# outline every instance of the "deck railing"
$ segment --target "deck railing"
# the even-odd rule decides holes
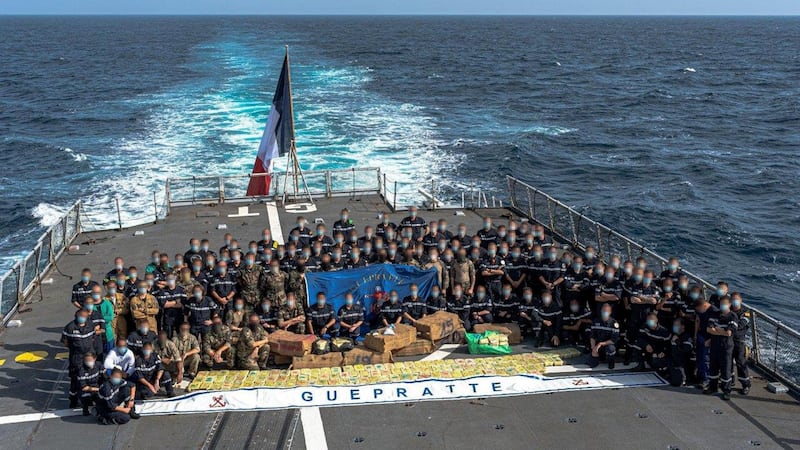
[[[508,175],[507,187],[510,206],[516,213],[544,225],[559,240],[581,251],[591,244],[596,248],[601,259],[606,259],[615,254],[631,260],[641,256],[646,258],[650,264],[655,263],[664,269],[668,260],[642,245],[618,232],[588,217],[538,189]],[[800,392],[800,332],[754,307],[747,305],[752,315],[750,337],[748,341],[750,359],[759,367],[797,392]],[[690,279],[702,287],[707,297],[716,287],[697,275],[682,269]]]
[[[39,239],[33,249],[24,256],[0,277],[0,315],[2,315],[4,327],[16,311],[18,307],[28,295],[41,285],[42,279],[58,258],[70,245],[81,231],[80,218],[81,201],[73,204],[56,223],[50,226]]]

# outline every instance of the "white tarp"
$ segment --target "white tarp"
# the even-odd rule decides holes
[[[511,396],[555,392],[664,385],[665,381],[654,373],[613,373],[602,375],[559,377],[545,377],[537,375],[497,376],[482,376],[463,379],[447,380],[434,379],[353,386],[325,387],[319,386],[301,386],[290,388],[272,388],[264,387],[244,388],[227,391],[204,391],[192,393],[170,399],[144,402],[136,411],[144,415],[264,410],[306,407],[326,407],[437,400],[453,400],[482,397]]]

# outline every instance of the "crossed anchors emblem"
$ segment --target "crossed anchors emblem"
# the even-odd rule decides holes
[[[225,400],[223,395],[219,395],[221,396],[212,396],[212,403],[208,406],[211,408],[215,408],[224,407],[228,404]]]

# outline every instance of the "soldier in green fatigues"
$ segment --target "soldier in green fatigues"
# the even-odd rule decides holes
[[[215,311],[212,315],[212,320],[213,324],[210,331],[203,337],[203,355],[202,360],[205,365],[213,369],[218,364],[225,363],[228,369],[234,368],[235,354],[235,349],[231,344],[231,332],[229,328],[222,323],[222,319]]]
[[[305,334],[305,316],[303,308],[297,304],[293,293],[288,294],[286,304],[281,307],[278,314],[278,328],[293,332],[299,334]]]
[[[270,350],[268,343],[268,334],[260,323],[260,316],[256,313],[251,313],[249,317],[247,326],[242,329],[237,346],[237,350],[238,364],[239,368],[246,370],[253,370],[266,369],[267,361]]]
[[[261,279],[261,292],[263,297],[271,299],[273,303],[273,306],[282,306],[286,301],[286,290],[288,282],[288,275],[280,270],[279,261],[273,260],[270,264],[270,270]]]
[[[196,337],[190,333],[190,325],[187,321],[180,325],[180,331],[172,340],[178,350],[183,368],[184,377],[193,379],[197,374],[200,361],[200,346]]]
[[[262,267],[255,264],[255,254],[247,254],[244,261],[244,265],[238,272],[237,280],[240,296],[245,302],[247,308],[250,312],[255,309],[261,300],[261,293],[260,288],[262,284],[262,278],[264,275],[264,271]]]
[[[297,303],[304,306],[306,303],[305,265],[306,264],[298,264],[294,270],[290,272],[288,282],[288,291],[294,294]]]

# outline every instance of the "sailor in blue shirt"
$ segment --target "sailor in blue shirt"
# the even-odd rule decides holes
[[[732,384],[732,364],[734,344],[734,338],[739,322],[739,316],[731,310],[731,301],[729,295],[724,295],[719,298],[719,311],[709,316],[708,325],[706,330],[711,339],[709,377],[709,385],[702,393],[707,394],[715,393],[721,388],[724,400],[730,400],[730,395]]]
[[[70,386],[69,390],[70,408],[77,407],[79,390],[78,372],[83,362],[83,358],[86,353],[93,352],[95,348],[96,333],[96,329],[89,321],[90,312],[85,309],[79,309],[75,314],[75,319],[67,324],[63,329],[61,342],[69,349],[69,368]]]
[[[638,363],[635,370],[646,370],[645,364],[648,364],[652,369],[659,370],[665,369],[669,363],[667,355],[671,334],[666,328],[659,324],[656,312],[650,312],[646,318],[644,326],[639,330],[637,341],[630,346],[635,350],[634,360]]]
[[[571,300],[563,316],[562,323],[561,339],[564,343],[577,344],[588,344],[589,335],[591,330],[592,318],[592,312],[576,298]]]
[[[340,336],[348,337],[354,339],[360,336],[360,329],[364,322],[364,309],[361,304],[355,303],[352,293],[347,293],[345,296],[345,304],[339,308],[337,315],[339,322]]]
[[[493,323],[493,318],[492,314],[493,306],[492,298],[488,295],[486,288],[482,285],[477,286],[475,295],[470,305],[470,313],[472,325],[487,323]]]
[[[339,329],[336,323],[336,315],[331,305],[327,304],[327,300],[324,293],[318,293],[315,304],[310,306],[306,314],[307,324],[307,332],[319,336],[327,334],[334,338],[338,335]]]
[[[92,351],[84,355],[83,364],[78,371],[77,377],[83,416],[87,416],[90,414],[89,410],[89,406],[95,403],[97,394],[102,380],[101,375],[101,366],[96,365],[96,356]]]
[[[615,319],[611,317],[612,310],[611,305],[606,304],[601,307],[600,317],[593,322],[592,327],[590,340],[592,360],[590,364],[591,367],[596,367],[603,358],[608,359],[608,369],[614,369],[615,365],[615,357],[617,350],[616,346],[620,333],[620,328],[619,324]]]
[[[401,323],[403,316],[403,307],[400,302],[399,295],[396,291],[392,290],[389,294],[389,301],[383,303],[380,308],[380,320],[383,326],[387,326]]]
[[[494,319],[494,323],[507,323],[514,322],[517,320],[519,309],[519,301],[517,297],[513,292],[511,284],[506,283],[503,284],[500,298],[495,302]]]
[[[92,291],[95,286],[99,286],[99,284],[91,279],[91,273],[90,269],[86,268],[82,270],[80,281],[72,287],[71,303],[77,308],[81,308],[86,298],[90,296]]]
[[[411,229],[411,238],[415,241],[419,240],[422,236],[426,225],[426,221],[418,215],[418,209],[415,205],[410,208],[409,216],[405,217],[400,223],[399,226],[402,230]]]
[[[174,397],[174,390],[171,377],[168,371],[166,371],[159,356],[153,350],[153,342],[145,342],[142,348],[141,355],[136,358],[133,380],[137,383],[136,399],[146,399],[155,396],[159,391],[162,385],[165,389],[168,397]]]
[[[518,314],[518,321],[522,334],[528,336],[533,336],[537,335],[540,329],[540,320],[537,311],[537,306],[538,306],[534,300],[533,291],[529,286],[523,289],[522,300],[519,305]]]
[[[750,326],[751,312],[743,305],[741,292],[733,292],[731,295],[731,311],[737,315],[739,319],[733,337],[733,342],[734,346],[733,353],[733,357],[737,371],[737,378],[742,386],[741,394],[745,395],[749,394],[751,384],[748,365],[746,357],[746,341]]]
[[[485,249],[488,249],[490,243],[498,244],[498,236],[497,231],[493,228],[492,223],[492,219],[489,217],[485,217],[483,223],[483,227],[475,234],[480,240],[480,246]]]
[[[427,311],[427,307],[425,302],[418,294],[418,286],[413,283],[410,286],[410,295],[403,299],[403,312],[404,322],[413,325],[418,320],[425,316]]]
[[[447,303],[445,299],[441,294],[441,290],[439,286],[433,286],[429,297],[426,302],[426,310],[428,315],[433,314],[439,311],[447,311]]]
[[[464,325],[464,327],[468,332],[472,329],[470,298],[463,294],[463,287],[460,285],[455,285],[452,296],[447,303],[447,311],[457,315]]]
[[[551,345],[557,348],[560,344],[560,338],[562,330],[562,307],[555,303],[552,293],[548,290],[544,290],[541,294],[541,303],[537,308],[537,314],[541,320],[540,329],[537,338],[537,348],[546,345]]]
[[[669,355],[670,359],[669,366],[669,372],[670,384],[674,386],[682,386],[686,383],[690,360],[694,349],[693,328],[689,331],[686,327],[686,323],[681,317],[672,322],[672,335],[670,341],[670,350]]]
[[[109,379],[100,388],[96,405],[98,413],[98,422],[102,424],[126,424],[132,419],[138,419],[139,415],[135,412],[134,399],[136,391],[136,387],[132,384],[124,380],[122,370],[118,368],[114,368]]]

